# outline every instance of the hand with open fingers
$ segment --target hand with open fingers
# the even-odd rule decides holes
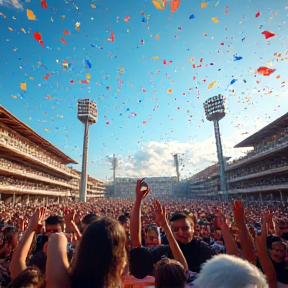
[[[224,214],[222,213],[224,212],[218,211],[216,213],[217,219],[216,224],[217,222],[217,227],[221,228],[222,227],[226,224],[226,219]]]
[[[75,218],[76,212],[74,210],[71,210],[67,211],[64,215],[64,219],[66,224],[69,223],[70,223],[75,220]]]
[[[160,203],[157,199],[154,199],[153,206],[155,214],[155,221],[157,225],[163,228],[166,224],[167,226],[167,221],[165,209]]]
[[[35,212],[32,217],[31,217],[29,222],[28,229],[32,229],[31,230],[36,232],[40,232],[42,227],[43,221],[45,217],[46,209],[45,207],[39,207],[41,208],[37,208]]]
[[[242,201],[235,201],[233,205],[233,213],[234,219],[236,223],[237,224],[241,224],[245,223],[245,217],[244,208],[241,202]]]
[[[136,198],[140,200],[144,199],[149,193],[150,191],[150,189],[148,188],[143,191],[143,189],[141,192],[141,184],[144,182],[145,178],[137,180],[136,189],[135,188]]]

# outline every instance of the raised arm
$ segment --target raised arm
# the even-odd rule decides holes
[[[12,280],[13,280],[23,271],[27,268],[26,264],[26,260],[36,231],[40,231],[41,229],[43,218],[45,215],[45,207],[40,207],[42,208],[37,208],[34,214],[31,218],[27,229],[24,233],[20,241],[13,254],[10,266],[10,271]]]
[[[241,247],[241,249],[243,253],[244,258],[251,263],[255,265],[256,264],[256,260],[254,246],[254,242],[253,238],[248,229],[246,225],[245,220],[244,208],[241,202],[240,201],[236,201],[235,203],[234,201],[234,219],[236,223],[236,225],[239,230],[238,230]]]
[[[223,213],[222,212],[218,212],[217,215],[217,225],[220,227],[225,244],[226,252],[227,254],[232,255],[239,257],[239,252],[236,241],[230,231],[230,229],[227,223],[226,224],[226,219]]]
[[[275,269],[273,264],[267,253],[267,245],[266,241],[267,237],[267,225],[269,221],[270,216],[269,214],[265,214],[263,218],[262,223],[261,235],[256,237],[257,241],[257,250],[260,263],[262,269],[267,279],[268,285],[269,283],[269,288],[276,288],[278,287]]]
[[[173,235],[167,220],[165,209],[160,203],[157,199],[154,199],[154,203],[153,204],[155,213],[156,221],[157,226],[161,226],[165,233],[167,237],[167,239],[169,243],[172,254],[175,260],[179,261],[184,267],[185,271],[189,270],[188,269],[188,265],[186,260],[176,240]]]
[[[46,270],[46,288],[69,288],[71,283],[70,284],[69,276],[68,272],[69,264],[66,251],[67,247],[67,239],[63,233],[57,233],[50,236],[48,243],[47,255]]]
[[[135,191],[136,197],[135,202],[131,210],[130,221],[130,232],[131,242],[134,248],[137,248],[141,246],[142,239],[141,230],[141,205],[142,199],[144,199],[148,194],[150,192],[148,187],[145,191],[141,191],[141,184],[143,183],[144,179],[137,180],[137,182]]]

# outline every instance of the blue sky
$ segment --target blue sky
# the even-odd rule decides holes
[[[287,1],[247,1],[207,1],[207,7],[201,9],[201,0],[182,0],[178,10],[171,15],[169,3],[164,11],[157,10],[151,1],[139,0],[117,1],[113,0],[79,1],[46,0],[49,8],[43,9],[40,1],[0,0],[0,68],[0,104],[81,164],[83,126],[77,119],[77,99],[88,97],[97,102],[99,114],[98,122],[90,128],[88,171],[92,176],[108,180],[112,175],[107,157],[115,153],[120,160],[118,176],[129,176],[174,175],[172,153],[181,153],[181,172],[183,177],[193,174],[216,160],[216,153],[212,124],[206,121],[202,104],[207,98],[222,93],[227,99],[227,115],[221,122],[224,152],[228,156],[239,156],[232,146],[259,128],[287,112],[287,96],[285,92],[287,77],[287,14]],[[277,70],[268,77],[257,74],[256,70],[262,66]],[[44,48],[33,38],[33,32],[41,32]],[[38,20],[32,21],[27,19],[26,9],[32,10]],[[277,35],[266,40],[262,31],[269,31]],[[78,82],[87,78],[87,74],[91,75],[89,85]],[[27,88],[25,94],[20,88],[20,83],[26,83]],[[143,22],[142,10],[149,17],[148,22]],[[64,70],[62,64],[65,59],[69,64],[69,68]],[[92,66],[89,70],[83,63],[88,59]],[[192,68],[193,63],[198,66],[202,57],[202,68]],[[208,85],[214,81],[218,81],[211,89],[207,90]],[[112,31],[116,41],[108,41]],[[76,22],[80,22],[79,32],[75,28]],[[220,23],[214,23],[211,18],[216,17]],[[68,30],[70,35],[63,35],[63,30]],[[47,80],[42,77],[53,72]],[[233,61],[235,55],[243,59]],[[61,43],[61,38],[65,38],[66,44]],[[233,79],[237,80],[233,85],[229,85]],[[123,21],[126,16],[130,17],[129,21]],[[255,18],[257,12],[262,14]]]

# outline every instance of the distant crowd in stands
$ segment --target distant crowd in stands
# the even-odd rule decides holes
[[[71,199],[66,204],[52,203],[43,207],[43,200],[12,205],[4,203],[0,204],[0,287],[27,288],[45,287],[50,288],[96,288],[151,286],[158,288],[182,288],[187,287],[206,288],[219,287],[246,288],[250,287],[265,288],[288,287],[288,256],[287,252],[288,230],[288,211],[285,203],[242,203],[238,201],[229,203],[187,199],[155,199],[143,179],[135,182],[135,199],[95,199],[85,203],[77,203]]]
[[[281,157],[273,159],[273,161],[262,161],[261,164],[255,164],[255,166],[248,167],[242,168],[237,169],[233,170],[233,174],[230,174],[227,180],[231,180],[232,179],[249,175],[263,172],[269,170],[283,167],[288,166],[288,157],[282,156]]]
[[[275,148],[283,146],[287,144],[288,142],[288,128],[285,128],[277,137],[275,134],[274,139],[269,139],[265,145],[261,143],[262,144],[260,144],[252,150],[250,151],[244,156],[237,160],[235,160],[232,162],[228,164],[231,165],[242,162],[245,160],[250,158],[257,154],[265,153],[266,152]]]
[[[28,140],[26,139],[24,140],[19,138],[16,133],[11,132],[13,131],[8,131],[0,126],[0,138],[1,144],[7,146],[5,145],[15,148],[17,148],[18,151],[23,152],[43,162],[58,168],[69,173],[77,175],[74,171],[66,166],[66,165],[59,163],[59,161],[55,160],[47,153],[41,150],[33,144],[29,144]]]
[[[20,174],[23,175],[35,176],[39,176],[47,178],[53,180],[65,183],[66,182],[67,184],[67,180],[63,179],[59,177],[55,177],[47,173],[45,173],[31,169],[30,167],[25,167],[24,165],[20,165],[3,158],[1,159],[0,160],[0,169],[2,168],[6,170],[7,169]]]
[[[61,187],[53,186],[53,184],[48,184],[32,182],[32,181],[16,179],[11,177],[1,176],[0,177],[0,185],[5,186],[12,187],[16,187],[20,189],[37,190],[51,191],[58,192],[65,192],[69,193],[71,190],[72,189]]]

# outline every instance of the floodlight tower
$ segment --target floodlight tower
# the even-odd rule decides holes
[[[228,195],[225,176],[225,168],[223,155],[222,148],[220,132],[219,123],[220,120],[225,117],[225,106],[224,99],[223,95],[219,94],[219,95],[212,97],[205,101],[203,105],[204,107],[206,118],[209,121],[213,121],[216,143],[217,152],[220,169],[220,173],[221,189],[224,196],[224,199],[227,203],[228,199]]]
[[[180,180],[179,165],[179,163],[178,154],[175,154],[173,155],[174,159],[174,165],[176,168],[177,182],[181,181]]]
[[[113,154],[112,166],[113,174],[113,180],[114,192],[114,196],[116,196],[116,169],[118,165],[118,159],[117,159],[115,154]]]
[[[80,198],[80,202],[86,202],[87,190],[87,166],[88,144],[88,134],[90,125],[96,123],[98,114],[97,108],[97,104],[89,99],[80,99],[77,101],[78,105],[78,110],[77,117],[85,126],[83,145],[82,162],[82,166],[81,179],[79,193]]]

